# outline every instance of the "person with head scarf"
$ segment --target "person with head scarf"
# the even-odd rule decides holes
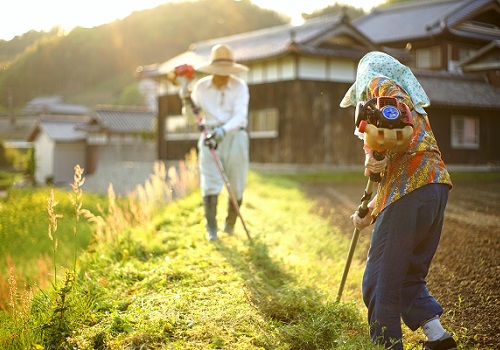
[[[409,68],[391,56],[381,52],[369,52],[359,62],[355,83],[348,90],[340,104],[344,108],[378,97],[386,96],[395,98],[409,107],[413,120],[413,133],[407,149],[395,151],[386,150],[384,160],[377,160],[369,146],[364,145],[366,155],[365,174],[382,172],[376,195],[368,205],[369,215],[361,219],[357,210],[351,217],[356,228],[360,230],[374,223],[372,236],[362,283],[363,300],[367,307],[371,338],[374,342],[396,350],[403,350],[401,320],[414,332],[421,327],[427,338],[423,348],[429,350],[449,350],[458,348],[456,342],[439,322],[444,309],[426,288],[426,277],[440,239],[447,199],[452,186],[451,179],[443,161],[426,112],[423,108],[430,105],[430,101],[422,87]],[[356,130],[356,134],[363,136]]]
[[[200,110],[204,117],[204,127],[209,138],[205,139],[205,133],[201,133],[198,143],[198,151],[200,175],[200,183],[203,199],[207,233],[207,239],[211,241],[218,239],[218,231],[216,219],[218,196],[224,185],[224,179],[212,154],[210,148],[214,149],[223,168],[235,197],[238,206],[242,205],[242,198],[247,182],[247,175],[249,164],[249,140],[247,130],[248,118],[249,90],[245,81],[235,75],[249,70],[246,66],[236,63],[233,52],[229,46],[220,43],[212,48],[209,61],[195,66],[195,70],[209,74],[198,80],[193,86],[190,96],[193,102]],[[229,198],[224,229],[226,233],[233,234],[235,224],[238,214],[235,207]]]

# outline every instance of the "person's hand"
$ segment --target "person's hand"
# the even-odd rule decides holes
[[[367,214],[364,218],[361,218],[358,211],[352,214],[350,218],[351,218],[355,227],[359,230],[361,230],[367,227],[371,224],[372,220],[371,213],[373,209],[369,207],[369,211]]]
[[[181,87],[178,93],[180,98],[183,102],[189,99],[190,97],[191,92],[185,87]]]
[[[211,134],[213,138],[214,138],[217,143],[220,143],[223,139],[225,135],[225,131],[222,126],[218,126],[220,127],[216,127]]]
[[[373,150],[369,149],[365,151],[365,176],[369,176],[371,174],[369,173],[378,174],[384,172],[385,169],[387,165],[387,159],[385,156],[382,160],[378,160],[374,157],[373,152]]]
[[[225,130],[220,126],[214,129],[211,134],[207,135],[206,139],[205,140],[205,145],[209,147],[210,148],[216,149],[218,144],[222,141],[225,135]]]
[[[207,147],[211,149],[217,149],[217,143],[214,138],[209,137],[212,135],[208,135],[207,138],[205,138],[204,142]]]

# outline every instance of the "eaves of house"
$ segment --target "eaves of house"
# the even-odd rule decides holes
[[[487,45],[483,47],[457,64],[465,71],[488,70],[496,70],[500,69],[500,39],[494,40]]]
[[[98,126],[94,125],[93,126],[89,125],[87,128],[88,131],[105,131],[109,133],[120,134],[135,134],[145,132],[153,132],[155,123],[156,116],[154,112],[140,108],[126,107],[122,108],[114,106],[106,107],[101,106],[95,109],[95,119]]]
[[[483,75],[467,75],[467,76],[434,71],[420,71],[414,70],[415,75],[430,98],[432,107],[476,108],[500,110],[500,88],[485,83]]]
[[[369,14],[353,21],[354,26],[376,44],[384,44],[430,38],[448,33],[458,37],[479,40],[486,42],[497,39],[500,34],[499,20],[496,8],[500,6],[497,0],[430,0],[425,1],[413,1],[398,5],[377,7]],[[483,23],[481,25],[473,19],[475,15],[480,15]],[[485,22],[490,26],[484,26]]]

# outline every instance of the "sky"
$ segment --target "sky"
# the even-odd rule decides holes
[[[77,26],[90,28],[126,17],[133,12],[156,7],[167,2],[183,1],[180,0],[66,0],[11,0],[8,5],[0,6],[0,39],[9,40],[16,36],[32,30],[49,30],[57,25],[66,30],[70,30]],[[300,25],[300,13],[310,13],[316,10],[324,8],[337,2],[346,4],[367,10],[386,1],[383,0],[250,0],[256,5],[260,7],[274,10],[283,13],[292,18],[292,23]]]

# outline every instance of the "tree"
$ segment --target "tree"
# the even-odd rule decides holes
[[[354,19],[361,16],[365,14],[364,10],[351,6],[344,5],[342,4],[336,3],[320,10],[315,11],[309,14],[303,13],[302,14],[303,19],[307,20],[312,18],[330,14],[340,13],[344,10],[349,19]]]

